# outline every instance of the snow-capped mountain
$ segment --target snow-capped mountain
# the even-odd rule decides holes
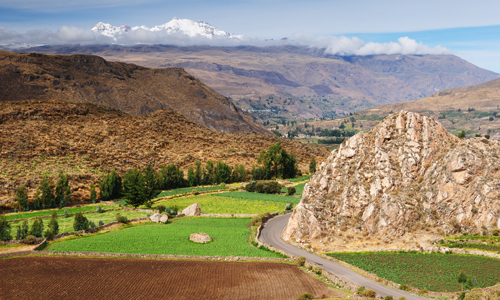
[[[176,34],[174,33],[184,34],[190,37],[202,37],[210,39],[214,37],[225,37],[233,39],[241,39],[245,37],[242,35],[234,35],[219,29],[207,23],[200,21],[195,21],[187,19],[183,19],[173,18],[172,20],[164,24],[149,28],[145,26],[140,26],[130,27],[126,25],[119,27],[114,26],[110,24],[101,22],[95,25],[91,30],[95,32],[115,39],[127,32],[139,30],[143,30],[153,32],[164,32],[167,34]]]

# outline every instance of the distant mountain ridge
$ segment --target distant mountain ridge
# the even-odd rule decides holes
[[[163,32],[167,35],[174,34],[184,34],[190,37],[201,37],[211,39],[215,37],[224,37],[232,39],[242,39],[244,35],[234,35],[219,29],[205,22],[186,19],[173,18],[172,20],[164,24],[155,26],[151,28],[144,26],[136,26],[132,27],[125,25],[119,27],[111,25],[112,24],[101,22],[97,23],[91,30],[96,33],[116,39],[121,35],[127,32],[139,31],[140,30],[152,32]]]

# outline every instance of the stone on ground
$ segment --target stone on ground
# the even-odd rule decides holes
[[[191,205],[183,210],[182,210],[181,214],[183,215],[190,216],[197,216],[201,215],[202,212],[200,207],[198,203],[195,203]]]
[[[190,240],[197,243],[205,243],[210,242],[211,239],[207,234],[203,233],[195,233],[190,235]]]

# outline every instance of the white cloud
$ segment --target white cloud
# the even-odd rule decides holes
[[[245,37],[241,39],[233,38],[228,38],[224,36],[214,36],[210,39],[202,37],[193,37],[180,33],[168,33],[164,31],[152,31],[140,29],[124,32],[112,38],[93,31],[74,27],[62,26],[56,33],[40,30],[32,30],[22,34],[0,28],[0,45],[17,44],[29,44],[33,45],[46,44],[52,45],[56,44],[119,44],[124,45],[147,44],[168,44],[182,46],[200,45],[217,46],[239,46],[243,45],[264,46],[273,46],[286,44],[312,47],[325,49],[326,54],[347,56],[354,55],[364,56],[369,55],[385,55],[399,54],[403,55],[450,54],[449,50],[440,46],[432,48],[407,37],[400,37],[397,42],[381,43],[366,42],[356,37],[348,38],[344,36],[330,36],[316,37],[300,34],[295,35],[294,39],[284,40],[268,40],[254,39]]]

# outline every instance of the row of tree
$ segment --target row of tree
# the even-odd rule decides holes
[[[41,180],[40,185],[36,190],[34,199],[32,202],[32,209],[36,210],[48,208],[65,207],[70,200],[71,194],[71,190],[68,178],[61,170],[56,185],[54,185],[54,182],[45,177]],[[30,204],[28,200],[28,192],[26,186],[22,184],[16,191],[16,195],[17,209],[21,211],[26,211],[30,210]]]
[[[29,238],[31,235],[33,239],[43,237],[50,239],[55,235],[59,234],[59,226],[57,220],[57,213],[54,211],[49,222],[47,230],[43,232],[44,226],[42,218],[35,219],[30,228],[28,225],[28,221],[26,220],[19,226],[17,227],[16,238],[18,240],[30,239]],[[11,230],[11,224],[7,220],[5,216],[0,216],[0,241],[7,241],[12,239]]]

